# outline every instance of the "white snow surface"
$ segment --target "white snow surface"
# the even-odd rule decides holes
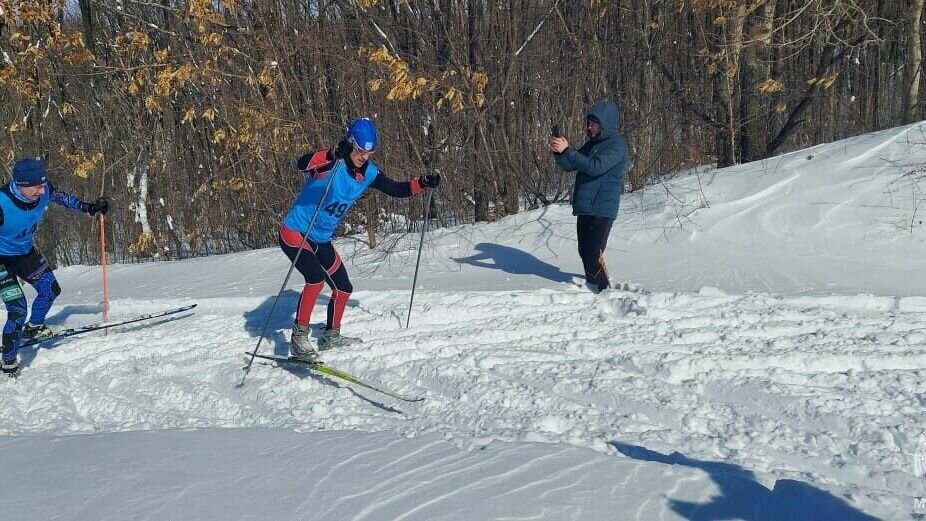
[[[926,496],[926,480],[913,466],[926,421],[926,277],[922,277],[926,232],[921,222],[926,184],[926,124],[915,124],[731,168],[688,173],[624,197],[606,255],[614,279],[630,286],[596,295],[575,282],[582,271],[576,251],[574,220],[567,205],[526,212],[493,223],[433,230],[425,240],[410,327],[404,327],[419,236],[389,236],[372,251],[358,238],[337,241],[355,286],[341,330],[365,341],[324,354],[328,363],[368,381],[425,400],[409,404],[303,370],[256,362],[241,386],[246,351],[255,347],[289,264],[277,248],[175,262],[109,266],[112,319],[197,303],[195,313],[22,350],[23,375],[2,385],[0,508],[4,520],[220,520],[233,519],[446,520],[907,519],[915,517],[914,499]],[[47,321],[56,328],[100,320],[100,269],[77,265],[56,271],[64,291]],[[301,282],[295,273],[271,318],[261,352],[283,354]],[[320,299],[312,319],[323,322],[327,298]]]

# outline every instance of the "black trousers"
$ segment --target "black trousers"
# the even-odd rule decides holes
[[[610,287],[609,275],[604,261],[603,254],[606,248],[608,239],[614,220],[606,217],[579,215],[577,221],[578,252],[582,260],[587,282],[598,286],[599,290]]]

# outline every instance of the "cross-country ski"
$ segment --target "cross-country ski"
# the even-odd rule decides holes
[[[158,318],[169,317],[193,310],[198,304],[191,304],[183,306],[152,313],[148,313],[124,319],[115,321],[95,323],[53,331],[48,335],[33,339],[22,343],[20,347],[26,347],[37,344],[48,343],[65,338],[95,331],[110,329],[139,322],[153,320]]]
[[[416,402],[423,401],[424,397],[409,397],[374,385],[366,382],[348,373],[330,366],[325,363],[317,361],[309,361],[297,358],[272,355],[256,354],[248,351],[246,355],[273,361],[279,364],[294,364],[302,366],[316,373],[329,377],[335,378],[344,382],[368,389],[399,400],[407,402]]]

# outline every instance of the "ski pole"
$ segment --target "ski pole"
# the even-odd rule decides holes
[[[424,237],[428,227],[431,198],[432,193],[429,189],[425,204],[424,220],[420,237],[416,263],[413,279],[413,284],[411,289],[411,293],[406,323],[406,329],[409,327],[413,301],[414,297],[417,279],[420,263]]]
[[[281,296],[287,285],[293,271],[306,243],[308,242],[308,237],[313,227],[320,209],[329,191],[332,182],[337,172],[338,167],[344,162],[343,158],[338,158],[328,175],[329,179],[321,196],[307,228],[303,236],[299,247],[288,270],[280,289],[272,305],[269,313],[261,329],[260,335],[257,343],[246,366],[243,368],[244,374],[238,387],[242,387],[255,358],[259,350],[267,329],[274,313]]]
[[[107,270],[107,261],[105,235],[105,216],[101,213],[99,217],[100,227],[101,262],[102,274],[102,289],[103,295],[102,302],[103,320],[108,322],[109,314],[108,283]]]
[[[102,292],[102,301],[101,303],[104,323],[109,320],[108,276],[107,271],[107,260],[105,236],[105,214],[101,212],[99,215],[100,231],[101,260]],[[106,172],[104,171],[101,180],[100,197],[105,196],[105,188]],[[104,331],[104,335],[108,335],[108,329]]]

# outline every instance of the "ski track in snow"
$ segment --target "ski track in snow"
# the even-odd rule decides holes
[[[26,467],[67,460],[69,472],[78,473],[86,487],[67,487],[65,477],[39,478],[28,473],[16,480],[0,479],[10,497],[3,519],[92,519],[96,521],[204,519],[262,520],[267,519],[319,519],[421,521],[481,519],[613,519],[616,513],[634,513],[637,519],[679,519],[664,501],[638,500],[651,494],[665,495],[694,504],[718,494],[718,487],[696,470],[682,468],[669,473],[660,465],[614,457],[604,458],[583,449],[565,446],[554,449],[540,444],[494,444],[478,452],[461,451],[434,434],[415,439],[396,439],[391,433],[319,433],[309,438],[287,430],[223,429],[212,431],[183,431],[137,432],[95,437],[67,437],[34,446],[25,438],[1,440],[8,464]],[[259,446],[259,457],[251,458],[251,473],[272,477],[269,484],[248,482],[238,460],[224,455],[254,453]],[[48,486],[56,486],[55,501],[16,501]],[[164,483],[172,484],[160,494],[139,494],[144,487],[164,487]],[[174,445],[188,449],[179,461]],[[252,491],[261,485],[273,492]],[[741,500],[728,498],[734,506]],[[125,469],[146,469],[136,473]]]
[[[559,443],[611,453],[610,442],[631,443],[667,453],[678,450],[688,456],[735,463],[763,475],[804,480],[850,490],[864,488],[865,500],[882,506],[915,496],[917,484],[909,472],[909,457],[897,448],[909,446],[923,420],[926,320],[921,299],[876,297],[778,297],[760,294],[728,295],[714,289],[692,294],[610,292],[598,296],[570,287],[558,290],[491,292],[423,292],[416,296],[417,321],[407,330],[400,315],[408,292],[357,292],[345,320],[344,331],[364,337],[364,343],[325,354],[331,365],[405,394],[426,396],[421,404],[397,404],[386,397],[313,376],[299,367],[273,368],[256,360],[244,387],[238,387],[246,350],[255,346],[258,321],[247,327],[245,318],[263,303],[260,299],[202,300],[196,314],[157,325],[128,326],[125,331],[77,339],[24,355],[28,365],[15,393],[6,399],[6,420],[0,427],[2,435],[97,433],[169,428],[272,427],[305,430],[391,430],[408,437],[436,433],[465,449],[481,448],[493,440]],[[285,353],[284,332],[289,318],[280,316],[261,351]],[[135,311],[142,302],[116,303],[112,309]]]

